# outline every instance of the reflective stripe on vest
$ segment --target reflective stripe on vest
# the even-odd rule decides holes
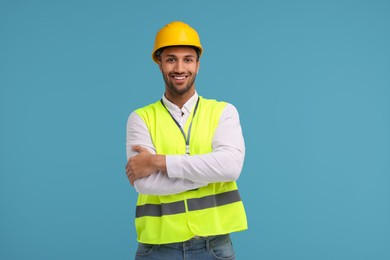
[[[207,196],[200,198],[193,198],[187,200],[188,211],[200,210],[203,209],[221,206],[237,202],[241,200],[238,190],[234,190],[223,193],[214,195]],[[170,215],[184,213],[186,212],[185,208],[185,204],[183,200],[175,202],[162,204],[148,204],[137,206],[136,211],[136,218],[148,216],[160,217],[166,215]]]

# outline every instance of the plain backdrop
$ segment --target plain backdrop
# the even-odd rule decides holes
[[[126,178],[125,128],[128,116],[134,109],[156,101],[163,95],[164,87],[161,75],[151,56],[155,33],[167,23],[176,20],[187,22],[199,32],[204,49],[196,85],[199,95],[233,103],[239,111],[247,148],[245,165],[238,183],[249,221],[249,230],[232,235],[238,259],[293,260],[390,260],[390,4],[388,0],[347,1],[343,0],[305,1],[136,1],[124,0],[112,1],[90,0],[44,1],[0,0],[0,259],[59,259],[133,259],[137,244],[134,223],[136,193]]]

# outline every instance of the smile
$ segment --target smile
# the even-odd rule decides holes
[[[179,80],[183,80],[189,76],[172,76],[174,79]]]

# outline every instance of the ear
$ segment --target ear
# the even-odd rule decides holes
[[[158,61],[157,63],[160,70],[162,73],[162,65],[161,61]]]
[[[200,66],[200,62],[198,59],[197,65],[197,69],[196,74],[198,74]]]

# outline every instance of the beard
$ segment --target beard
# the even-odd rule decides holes
[[[178,94],[180,95],[185,93],[191,89],[194,85],[195,79],[196,79],[196,75],[194,75],[191,73],[190,72],[188,78],[190,78],[187,84],[184,88],[176,88],[174,83],[170,80],[170,74],[166,75],[163,71],[163,76],[165,83],[165,84],[169,90],[171,90],[173,93]]]

